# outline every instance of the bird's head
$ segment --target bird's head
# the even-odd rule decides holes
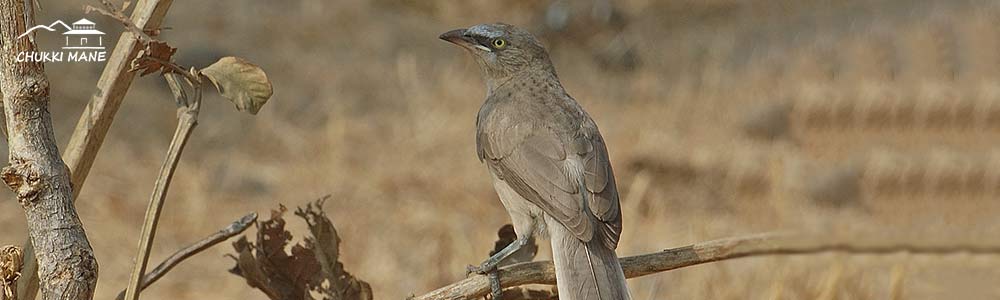
[[[494,86],[523,71],[538,69],[551,72],[552,66],[545,49],[533,35],[526,31],[509,24],[499,23],[491,24],[479,24],[466,29],[451,30],[440,35],[440,39],[453,43],[466,49],[472,54],[483,71],[483,76],[489,86]]]

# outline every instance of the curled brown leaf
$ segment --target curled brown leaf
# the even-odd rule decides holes
[[[273,93],[272,85],[264,71],[259,67],[241,58],[233,57],[224,57],[211,65],[202,69],[201,74],[208,78],[215,86],[222,96],[233,102],[239,111],[243,111],[255,115],[265,103],[269,100]]]
[[[246,279],[249,286],[262,290],[271,299],[312,299],[315,294],[323,297],[320,299],[369,300],[373,298],[369,284],[356,278],[345,270],[339,259],[339,248],[341,241],[332,223],[322,210],[322,203],[329,197],[325,197],[313,203],[309,203],[305,208],[296,209],[295,214],[307,221],[311,233],[305,237],[302,242],[292,246],[289,253],[284,250],[292,238],[292,234],[285,229],[285,220],[281,217],[288,210],[283,206],[272,212],[272,217],[268,220],[257,223],[258,231],[256,242],[249,242],[245,236],[233,243],[238,254],[230,255],[236,262],[236,266],[229,271]]]

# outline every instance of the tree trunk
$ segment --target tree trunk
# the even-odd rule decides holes
[[[30,35],[22,38],[17,38],[30,24],[26,24],[25,5],[24,0],[0,0],[0,88],[3,92],[3,102],[8,138],[10,164],[0,172],[0,177],[15,193],[18,201],[24,209],[29,229],[29,236],[39,264],[40,286],[43,299],[91,299],[96,285],[98,265],[74,206],[69,171],[61,159],[55,142],[50,115],[48,111],[49,95],[49,85],[41,63],[29,62],[17,62],[17,53],[37,51]]]

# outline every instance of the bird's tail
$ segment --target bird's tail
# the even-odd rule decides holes
[[[630,299],[623,272],[614,249],[610,249],[596,238],[586,243],[578,239],[562,225],[549,217],[546,221],[551,239],[553,258],[555,266],[558,293],[561,300],[626,300]]]

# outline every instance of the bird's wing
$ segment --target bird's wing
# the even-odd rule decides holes
[[[612,249],[616,248],[622,229],[619,197],[612,167],[609,160],[607,148],[602,137],[594,126],[594,136],[588,138],[593,150],[583,155],[585,159],[584,167],[586,188],[590,195],[588,204],[591,211],[602,223],[601,229],[604,233],[604,243]]]
[[[511,122],[507,119],[500,122],[490,122],[491,130],[480,130],[477,139],[480,155],[498,177],[503,180],[525,199],[537,205],[567,228],[580,240],[591,241],[596,226],[602,241],[612,249],[616,248],[621,229],[620,210],[616,188],[605,145],[594,125],[591,133],[586,125],[568,141],[561,139],[550,128],[531,122]],[[587,118],[588,124],[594,124]],[[576,160],[575,164],[568,160]]]

